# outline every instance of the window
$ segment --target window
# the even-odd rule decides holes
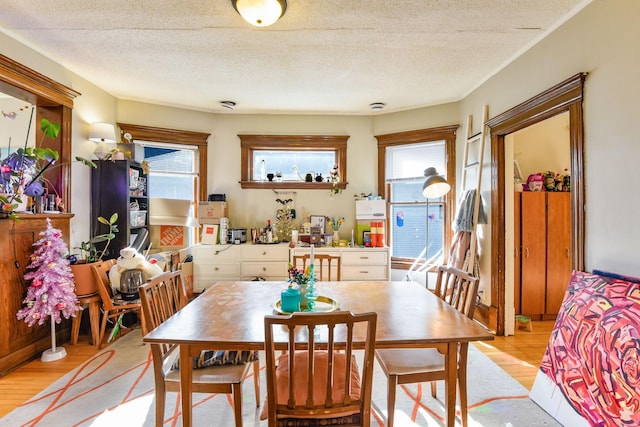
[[[329,189],[333,187],[333,183],[329,181],[329,173],[337,165],[339,177],[338,187],[342,189],[346,188],[346,143],[349,136],[314,136],[292,135],[239,135],[241,142],[241,188]],[[319,175],[323,177],[321,181],[315,181]]]
[[[198,194],[197,147],[171,144],[137,141],[144,149],[144,158],[149,166],[148,194],[150,198],[157,198],[185,200],[191,205],[190,216],[196,216],[195,210]],[[187,246],[196,243],[196,234],[193,227],[188,227],[187,232]]]
[[[196,208],[198,200],[207,200],[206,186],[199,183],[206,183],[207,175],[207,139],[210,134],[204,133],[118,123],[122,135],[130,134],[132,140],[143,146],[145,153],[144,157],[149,166],[149,197],[182,200],[189,200],[193,215],[197,216]],[[198,242],[196,228],[188,227],[188,245]]]
[[[427,250],[426,257],[446,261],[450,243],[451,229],[451,204],[448,200],[454,200],[455,162],[454,155],[455,133],[456,126],[447,127],[376,136],[378,140],[379,172],[379,187],[384,189],[384,194],[389,203],[389,217],[387,227],[389,231],[389,244],[391,251],[393,268],[408,269],[416,261],[425,262],[425,246]],[[452,184],[452,192],[439,199],[426,199],[422,194],[422,185],[424,181],[424,170],[428,167],[434,167]]]

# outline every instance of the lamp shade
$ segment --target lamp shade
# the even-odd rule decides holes
[[[286,0],[232,0],[232,5],[245,21],[252,25],[262,27],[271,25],[277,21],[285,13],[287,6]]]
[[[93,142],[100,143],[98,142],[112,143],[116,141],[115,128],[113,124],[105,123],[92,123],[90,129],[89,140]]]
[[[191,216],[191,202],[188,200],[183,200],[160,198],[149,198],[149,225],[171,225],[189,227],[197,227],[200,225],[196,217]]]
[[[424,170],[425,181],[423,185],[423,193],[424,197],[429,198],[438,198],[443,196],[450,191],[450,185],[443,176],[439,175],[434,167],[430,167]]]

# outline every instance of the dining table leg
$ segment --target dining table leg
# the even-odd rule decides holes
[[[181,344],[180,347],[180,374],[181,390],[182,412],[182,423],[183,427],[191,427],[192,423],[192,373],[193,365],[190,347],[189,345]]]
[[[455,410],[456,400],[457,378],[457,364],[458,342],[449,342],[447,346],[447,352],[445,358],[445,370],[447,377],[445,381],[445,399],[447,426],[455,427]]]

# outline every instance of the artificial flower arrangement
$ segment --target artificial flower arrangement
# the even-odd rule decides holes
[[[296,267],[289,263],[288,266],[288,272],[289,276],[288,281],[290,287],[296,284],[301,287],[303,287],[309,282],[310,278],[310,268],[308,265],[305,269],[304,272]]]
[[[333,218],[328,218],[328,223],[331,227],[333,231],[339,231],[340,227],[344,224],[345,220],[344,217],[337,217],[339,218],[331,217]]]
[[[0,182],[1,186],[0,203],[3,212],[13,219],[17,218],[16,210],[23,201],[22,198],[26,196],[42,196],[45,192],[44,184],[46,180],[43,175],[45,171],[53,167],[62,165],[56,163],[59,159],[59,153],[51,148],[40,148],[45,137],[57,138],[60,130],[60,125],[51,122],[45,118],[42,118],[40,126],[42,137],[39,143],[34,147],[27,147],[30,125],[27,131],[27,137],[23,147],[10,154],[0,162]],[[75,159],[88,166],[96,168],[96,164],[91,160],[77,156]]]

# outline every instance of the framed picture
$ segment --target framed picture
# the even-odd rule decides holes
[[[363,231],[363,244],[365,247],[369,247],[372,245],[371,238],[371,232],[369,231]]]
[[[214,245],[218,243],[218,234],[219,224],[203,224],[202,229],[201,244],[209,244]]]
[[[323,235],[325,232],[325,218],[324,216],[316,215],[311,215],[310,217],[311,227],[315,227],[320,228],[320,231]]]

